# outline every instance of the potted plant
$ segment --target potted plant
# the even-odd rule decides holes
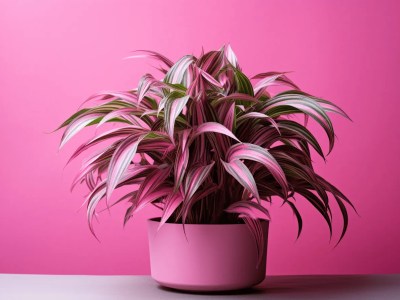
[[[186,55],[174,63],[163,55],[152,51],[137,51],[133,57],[145,56],[157,59],[164,65],[158,69],[165,75],[160,81],[148,73],[140,79],[137,89],[121,92],[101,92],[87,99],[97,103],[77,111],[58,128],[64,128],[61,147],[86,126],[114,123],[116,127],[101,133],[77,148],[70,159],[75,158],[88,149],[103,142],[105,146],[85,160],[73,184],[86,182],[90,192],[86,200],[89,226],[93,234],[92,219],[101,201],[108,207],[123,202],[128,204],[124,223],[145,206],[151,204],[161,209],[160,218],[148,220],[152,277],[164,286],[188,290],[224,290],[244,288],[257,284],[265,278],[266,252],[269,214],[266,205],[279,198],[292,209],[298,222],[298,236],[302,229],[302,218],[293,196],[298,195],[309,202],[324,218],[332,235],[330,200],[327,194],[331,194],[340,208],[344,223],[340,241],[346,231],[348,222],[347,205],[354,208],[350,201],[334,186],[314,171],[311,156],[314,152],[324,158],[324,154],[318,141],[307,128],[307,121],[310,117],[320,125],[327,134],[330,152],[334,146],[335,134],[328,113],[336,113],[348,118],[345,112],[334,104],[301,91],[284,73],[274,72],[261,73],[253,77],[255,84],[242,72],[234,53],[229,45],[217,51],[204,52],[198,57]],[[122,187],[129,188],[129,193],[110,203],[113,192]],[[284,87],[283,91],[272,93],[269,88],[275,84]],[[297,116],[305,116],[303,123]]]

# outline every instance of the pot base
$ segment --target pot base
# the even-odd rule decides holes
[[[264,278],[261,280],[253,284],[247,285],[249,284],[243,285],[244,284],[228,285],[202,285],[204,286],[196,285],[191,285],[181,284],[166,282],[161,282],[157,280],[154,280],[161,286],[170,289],[182,291],[192,292],[196,293],[217,292],[231,291],[248,289],[260,283],[264,280]]]

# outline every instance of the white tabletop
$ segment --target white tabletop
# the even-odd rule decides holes
[[[97,276],[75,275],[28,275],[0,274],[0,300],[49,299],[53,300],[76,299],[82,300],[91,299],[119,299],[201,299],[323,299],[400,299],[400,275],[312,275],[290,276],[267,276],[266,280],[255,288],[238,292],[210,294],[189,294],[159,287],[149,276]]]

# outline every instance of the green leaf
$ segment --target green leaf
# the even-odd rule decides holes
[[[248,77],[245,76],[240,70],[236,69],[234,69],[234,75],[235,81],[237,88],[237,92],[246,94],[252,96],[254,96],[254,91],[251,83]]]

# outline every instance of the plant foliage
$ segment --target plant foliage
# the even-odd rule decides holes
[[[140,80],[137,89],[122,92],[108,91],[95,94],[87,100],[96,104],[82,109],[74,114],[59,127],[64,129],[61,147],[85,127],[112,122],[118,125],[113,129],[99,134],[77,148],[71,159],[97,144],[106,141],[106,147],[101,151],[95,153],[85,161],[73,185],[85,182],[91,191],[86,200],[89,225],[93,233],[92,220],[100,201],[105,200],[108,206],[114,190],[124,186],[130,186],[130,192],[112,204],[124,202],[129,204],[125,218],[125,222],[146,205],[153,204],[162,209],[161,226],[166,222],[193,223],[230,223],[245,222],[250,228],[260,247],[262,237],[260,219],[269,219],[269,214],[263,203],[272,201],[272,197],[277,196],[292,209],[298,221],[299,236],[302,228],[302,219],[294,200],[295,195],[302,196],[320,213],[327,223],[332,235],[330,198],[335,199],[345,220],[340,240],[346,232],[348,222],[347,205],[353,207],[351,203],[338,189],[315,172],[312,164],[310,147],[325,160],[323,151],[315,136],[303,125],[296,121],[293,115],[303,115],[316,121],[328,135],[330,153],[334,145],[335,135],[329,113],[336,113],[348,118],[345,112],[334,104],[301,91],[284,73],[276,72],[261,73],[252,78],[255,84],[244,74],[230,45],[197,56],[185,55],[175,63],[162,55],[152,51],[137,51],[132,57],[144,56],[156,59],[163,65],[160,69],[164,76],[161,81],[146,73]],[[283,92],[272,94],[269,88],[278,85],[285,87]]]

